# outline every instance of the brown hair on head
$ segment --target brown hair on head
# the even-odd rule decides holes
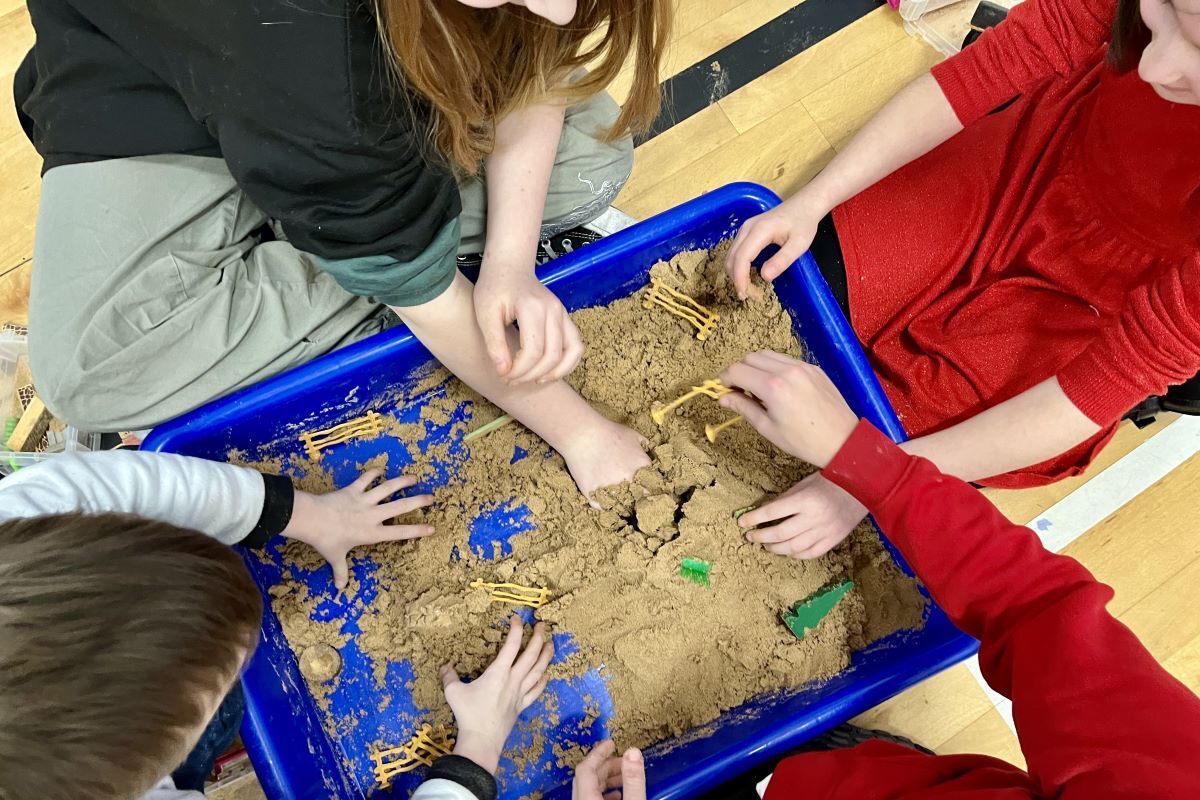
[[[1151,41],[1151,33],[1142,19],[1139,0],[1117,0],[1117,7],[1108,54],[1108,63],[1120,73],[1126,73],[1137,68],[1138,63],[1145,48]]]
[[[495,124],[508,113],[552,98],[567,101],[584,99],[609,85],[632,53],[633,79],[627,102],[608,136],[610,140],[650,127],[660,106],[659,67],[670,30],[673,9],[670,0],[580,0],[575,18],[566,26],[556,26],[523,8],[473,8],[452,0],[375,0],[381,29],[396,69],[408,91],[415,92],[431,114],[431,136],[437,152],[458,171],[474,176],[493,147]],[[586,65],[588,75],[568,85],[568,76]]]
[[[226,546],[197,532],[129,516],[70,514],[0,523],[0,799],[103,800],[139,797],[184,760],[221,694],[229,689],[254,646],[261,621],[262,600],[239,557]]]

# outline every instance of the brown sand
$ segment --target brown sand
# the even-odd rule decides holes
[[[719,372],[749,351],[767,348],[799,355],[788,317],[769,288],[761,302],[744,306],[719,284],[721,255],[698,251],[655,266],[652,273],[719,312],[722,320],[708,342],[697,342],[690,327],[661,309],[644,310],[639,296],[572,315],[590,349],[570,381],[585,397],[611,417],[626,422],[647,438],[655,461],[634,482],[598,493],[603,511],[589,509],[557,455],[515,423],[473,441],[453,483],[436,491],[438,504],[425,515],[439,533],[420,542],[384,544],[369,554],[378,565],[379,596],[361,619],[360,646],[374,659],[381,684],[388,661],[411,659],[417,676],[412,689],[417,705],[432,709],[432,722],[451,722],[438,680],[438,665],[450,661],[464,674],[477,674],[496,653],[507,609],[467,585],[475,579],[550,587],[552,600],[537,613],[554,628],[572,633],[583,649],[551,669],[559,678],[600,666],[607,674],[616,712],[611,729],[622,746],[644,746],[692,729],[757,695],[832,676],[847,666],[850,653],[898,629],[919,626],[925,605],[915,583],[895,568],[872,528],[864,525],[830,555],[807,563],[777,557],[746,541],[731,514],[790,487],[813,469],[781,453],[746,424],[731,426],[713,445],[704,440],[704,426],[730,416],[709,398],[695,398],[656,427],[647,411]],[[490,562],[470,551],[468,526],[478,509],[512,505],[527,504],[537,529],[512,537],[513,554]],[[333,626],[309,619],[312,602],[300,583],[271,591],[291,647],[301,653],[319,643],[337,647],[345,638]],[[797,641],[780,621],[781,612],[827,585],[849,576],[857,586],[805,640]],[[421,417],[442,424],[462,401],[476,402],[471,429],[501,413],[453,379],[444,399],[432,401]],[[421,445],[422,425],[392,424],[387,434],[400,437],[416,459],[416,472],[447,455],[447,444]],[[678,573],[685,556],[711,562],[711,588],[689,582]],[[305,489],[327,492],[333,484],[317,464],[303,464]],[[320,562],[316,554],[293,542],[286,556],[309,568]],[[335,683],[309,681],[318,698],[331,691]],[[573,765],[580,754],[564,750],[562,758]],[[510,465],[516,447],[530,455]],[[431,387],[446,376],[433,374],[426,383]]]

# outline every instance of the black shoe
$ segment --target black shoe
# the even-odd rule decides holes
[[[603,238],[603,234],[584,227],[577,227],[544,239],[539,244],[536,260],[538,266],[546,264],[562,255],[566,255]]]
[[[1124,418],[1133,422],[1139,429],[1144,428],[1153,423],[1158,413],[1169,412],[1196,416],[1200,416],[1200,373],[1184,383],[1169,387],[1164,395],[1151,396],[1128,412]]]
[[[540,240],[535,260],[536,266],[541,266],[559,257],[570,253],[603,238],[603,234],[585,227],[578,227]],[[482,254],[465,254],[457,257],[457,267],[469,276],[477,275],[482,263]]]
[[[848,723],[844,723],[817,737],[799,748],[796,752],[804,752],[825,751],[851,748],[873,740],[879,740],[897,744],[930,755],[935,755],[934,752],[906,738],[881,731],[862,728]]]
[[[1009,9],[994,3],[983,0],[977,9],[970,22],[970,30],[963,41],[962,50],[966,48],[977,40],[984,30],[995,26],[1006,19]]]

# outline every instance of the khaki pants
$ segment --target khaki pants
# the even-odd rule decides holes
[[[383,330],[396,321],[390,310],[366,298],[349,295],[305,253],[282,241],[260,242],[259,231],[270,222],[238,187],[221,159],[168,155],[121,159],[53,168],[44,175],[34,255],[30,311],[30,357],[40,395],[57,416],[86,430],[108,431],[149,428],[226,394]],[[595,219],[610,205],[632,168],[632,144],[627,140],[609,144],[600,140],[619,112],[609,96],[599,95],[568,110],[545,209],[543,235],[552,235]],[[461,254],[482,252],[486,222],[486,186],[481,179],[460,186],[463,201]]]

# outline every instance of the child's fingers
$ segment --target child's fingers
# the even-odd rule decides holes
[[[495,667],[509,671],[520,652],[524,626],[519,616],[514,615],[509,618],[510,628],[504,642],[491,667]]]
[[[810,550],[819,545],[823,538],[823,532],[812,528],[804,528],[790,537],[774,543],[764,545],[764,549],[774,554],[791,557]]]
[[[782,354],[768,350],[762,350],[747,354],[743,359],[745,363],[771,374],[777,374],[784,369],[797,366],[806,363]]]
[[[720,379],[727,386],[734,388],[739,388],[762,399],[769,393],[768,385],[774,378],[774,373],[754,366],[744,360],[732,364],[721,373]]]
[[[576,776],[590,775],[599,776],[608,763],[610,757],[615,751],[615,743],[611,740],[604,740],[593,748],[591,752],[580,762],[576,769]]]
[[[622,759],[623,795],[623,800],[646,800],[647,790],[644,762],[642,753],[637,748],[629,748]]]
[[[577,328],[568,316],[566,327],[562,359],[558,365],[542,382],[549,382],[563,379],[573,371],[579,364],[585,352],[585,347]]]
[[[333,575],[333,581],[336,588],[340,591],[344,590],[348,584],[349,576],[348,566],[346,558],[346,553],[329,560]]]
[[[555,650],[552,641],[548,639],[542,647],[537,661],[532,667],[522,681],[521,690],[523,694],[529,691],[535,683],[539,681],[545,673],[553,659]]]
[[[497,371],[501,375],[507,374],[510,370],[512,358],[508,340],[508,322],[497,309],[495,312],[480,316],[478,322],[488,355]]]
[[[536,685],[522,696],[521,710],[523,711],[531,705],[539,698],[546,688],[548,684],[549,677],[544,675]]]
[[[395,494],[416,484],[417,478],[411,475],[402,475],[384,481],[379,485],[365,492],[364,496],[367,501],[373,503],[379,503]],[[378,474],[378,470],[373,471]]]
[[[746,299],[751,281],[750,276],[753,261],[763,250],[774,242],[774,235],[767,225],[759,223],[755,225],[748,233],[740,248],[735,266],[735,283],[740,299]]]
[[[403,541],[427,537],[437,532],[435,526],[427,524],[416,524],[414,525],[380,525],[370,531],[359,544],[376,544],[393,541]]]
[[[805,485],[800,482],[786,492],[741,516],[738,521],[743,528],[754,528],[769,522],[793,516],[803,509],[804,505]]]
[[[842,539],[836,536],[819,535],[813,543],[806,547],[799,543],[794,543],[794,552],[790,553],[790,557],[799,560],[811,560],[823,556],[839,544]]]
[[[804,361],[773,350],[760,350],[755,354],[770,360],[784,367],[802,365],[813,366]]]
[[[746,537],[749,541],[764,545],[772,545],[790,541],[815,529],[802,515],[794,515],[774,525],[756,528],[748,533]]]
[[[562,316],[557,318],[551,316],[547,318],[544,350],[541,358],[529,371],[525,376],[525,380],[539,382],[559,365],[563,357],[563,343],[564,339],[563,322],[564,312]]]
[[[520,349],[516,355],[512,368],[507,377],[510,383],[522,381],[530,369],[540,360],[545,348],[545,311],[539,304],[531,304],[522,310],[518,318],[520,341]]]
[[[605,774],[603,780],[602,787],[606,789],[620,789],[623,783],[622,760],[620,757],[610,757],[604,766]]]
[[[770,525],[766,528],[756,528],[746,535],[746,540],[750,541],[767,548],[783,545],[807,534],[817,535],[818,531],[808,520],[798,515],[793,517],[788,517],[785,521],[775,525]],[[773,554],[781,551],[772,551]]]
[[[376,514],[377,518],[382,521],[403,515],[413,511],[428,507],[434,503],[435,498],[431,495],[419,495],[408,497],[379,505]]]
[[[513,665],[513,671],[519,676],[528,675],[533,668],[539,656],[545,641],[545,624],[539,622],[534,627],[530,640]]]
[[[770,423],[767,411],[754,399],[742,394],[736,393],[725,396],[719,400],[720,405],[742,416],[757,430],[766,436]]]
[[[455,669],[449,664],[444,664],[439,671],[444,690],[457,683],[461,683],[461,680]]]
[[[765,281],[771,282],[789,268],[807,249],[807,244],[792,234],[780,247],[777,253],[765,262],[759,272]]]
[[[364,492],[383,474],[381,470],[377,468],[372,468],[363,472],[348,488],[355,491]]]
[[[598,784],[601,788],[616,788],[620,786],[621,774],[621,762],[620,758],[613,755],[615,752],[615,742],[606,750],[607,754],[603,762],[597,772]]]
[[[725,268],[740,297],[745,287],[749,285],[748,277],[752,256],[747,256],[746,242],[752,235],[759,223],[759,218],[752,218],[742,225],[734,239],[726,256]]]

